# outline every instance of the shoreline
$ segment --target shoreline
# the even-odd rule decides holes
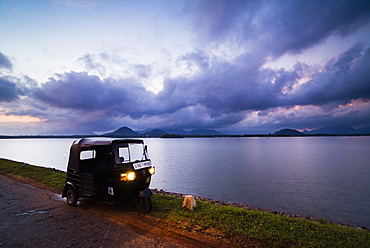
[[[345,227],[350,227],[358,230],[362,230],[370,233],[370,227],[352,225],[339,222],[330,221],[326,219],[320,218],[316,218],[308,216],[295,214],[291,213],[263,208],[253,207],[248,205],[232,202],[228,202],[220,200],[216,200],[209,198],[194,195],[195,200],[204,201],[212,204],[219,205],[234,207],[254,211],[273,214],[284,217],[305,220],[318,222],[322,222],[339,225]],[[21,181],[27,184],[33,185],[37,187],[46,189],[55,193],[61,193],[61,190],[51,187],[49,187],[41,183],[36,182],[30,179],[6,173],[0,172],[2,174],[12,178],[16,180]],[[189,194],[170,192],[166,191],[162,189],[150,188],[153,192],[155,194],[166,196],[170,196],[174,197],[181,198]],[[66,172],[59,169],[28,164],[28,163],[21,162],[15,161],[10,159],[0,158],[1,159],[10,161],[20,163],[23,168],[26,168],[27,166],[36,167],[59,173],[66,174]]]
[[[369,232],[370,232],[370,228],[363,226],[356,226],[342,223],[338,222],[335,222],[324,219],[301,215],[288,213],[269,209],[253,207],[248,205],[231,202],[222,201],[220,200],[216,200],[199,196],[195,196],[193,197],[197,200],[204,201],[217,205],[221,205],[240,208],[260,212],[269,213],[284,217],[311,221],[321,222],[323,221],[327,223],[339,225],[341,226],[354,228],[358,230],[363,230]],[[170,196],[174,197],[183,198],[183,197],[188,194],[177,193],[165,191],[163,189],[157,190],[159,189],[151,189],[155,195],[156,194],[166,196]]]
[[[322,133],[324,134],[308,134],[298,135],[276,134],[277,135],[271,134],[243,134],[237,135],[239,134],[231,135],[187,135],[151,136],[144,135],[132,136],[124,135],[108,136],[114,138],[140,138],[138,139],[147,138],[162,138],[166,139],[177,138],[251,138],[258,137],[263,138],[286,137],[369,137],[370,135],[369,133],[339,134],[328,134]],[[109,137],[102,135],[0,135],[0,139],[68,139],[73,138],[71,139],[91,138],[95,137],[102,138]]]
[[[134,201],[113,207],[98,202],[90,207],[84,208],[83,200],[80,208],[71,208],[64,202],[58,205],[63,213],[67,210],[86,212],[87,208],[100,212],[106,219],[117,221],[126,225],[132,226],[140,232],[146,235],[149,231],[155,233],[161,230],[160,237],[167,238],[175,233],[180,240],[200,238],[203,245],[205,240],[211,240],[214,247],[220,247],[219,244],[230,244],[230,247],[350,247],[370,247],[370,234],[369,229],[329,222],[324,219],[316,220],[312,218],[299,216],[245,205],[211,199],[195,195],[198,207],[192,211],[182,207],[185,194],[181,193],[173,193],[151,187],[153,191],[153,211],[147,214],[138,203]],[[27,186],[31,185],[35,187],[24,188],[45,189],[37,192],[45,191],[54,192],[64,188],[66,177],[65,172],[8,160],[0,158],[0,170],[2,174],[17,176],[17,182],[3,184],[5,199],[13,199],[15,190],[21,185]],[[28,195],[11,201],[15,204],[19,204],[20,200],[29,199]],[[145,223],[147,228],[143,229],[141,223]],[[45,210],[44,204],[42,208],[35,210]],[[198,243],[195,247],[204,247]],[[62,200],[58,197],[52,200]],[[24,205],[21,210],[23,214]],[[11,190],[11,186],[16,187]]]

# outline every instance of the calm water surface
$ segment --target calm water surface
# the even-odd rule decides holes
[[[321,218],[353,225],[370,227],[370,137],[309,137],[281,138],[225,138],[145,139],[152,161],[156,166],[157,172],[152,181],[151,188],[163,189],[167,191],[198,195],[210,198],[247,204],[251,206]],[[7,158],[36,165],[55,168],[65,171],[68,159],[69,148],[74,139],[12,139],[8,140],[0,140],[0,157]]]

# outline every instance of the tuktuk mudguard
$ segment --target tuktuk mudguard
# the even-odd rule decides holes
[[[139,197],[149,198],[153,195],[152,191],[148,188],[146,189],[142,190],[144,191],[139,191]]]

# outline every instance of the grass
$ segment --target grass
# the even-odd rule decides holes
[[[242,237],[257,241],[260,245],[268,247],[370,247],[370,233],[362,230],[357,230],[353,228],[323,221],[311,221],[280,216],[270,213],[266,213],[254,211],[233,207],[216,205],[203,201],[197,201],[198,206],[193,212],[181,207],[182,199],[169,196],[154,195],[153,200],[154,207],[152,214],[155,218],[165,219],[177,223],[184,223],[188,229],[202,229],[200,230],[214,229],[218,230],[230,237],[238,240]]]
[[[271,213],[266,213],[227,206],[222,206],[209,203],[205,201],[197,201],[197,207],[192,211],[182,208],[182,198],[155,194],[152,199],[153,201],[153,211],[149,214],[157,219],[164,220],[180,225],[189,230],[224,238],[228,239],[236,246],[275,247],[370,247],[370,233],[366,231],[327,222],[323,220],[319,221],[310,221],[303,219],[298,219],[279,216]],[[0,159],[0,172],[19,176],[27,178],[57,189],[62,189],[64,185],[65,173],[56,170],[28,165],[25,169],[22,163]],[[127,208],[133,209],[131,204]]]
[[[66,175],[64,172],[54,169],[35,166],[13,161],[4,159],[0,159],[0,172],[12,175],[23,177],[31,180],[59,190],[62,190],[64,186]]]

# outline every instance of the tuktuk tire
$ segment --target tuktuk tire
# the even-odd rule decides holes
[[[147,213],[151,212],[152,210],[152,202],[151,197],[145,198],[147,197],[140,197],[140,201],[142,206]]]
[[[71,206],[76,206],[78,200],[78,196],[77,195],[73,189],[69,188],[66,193],[66,200],[68,205]]]

